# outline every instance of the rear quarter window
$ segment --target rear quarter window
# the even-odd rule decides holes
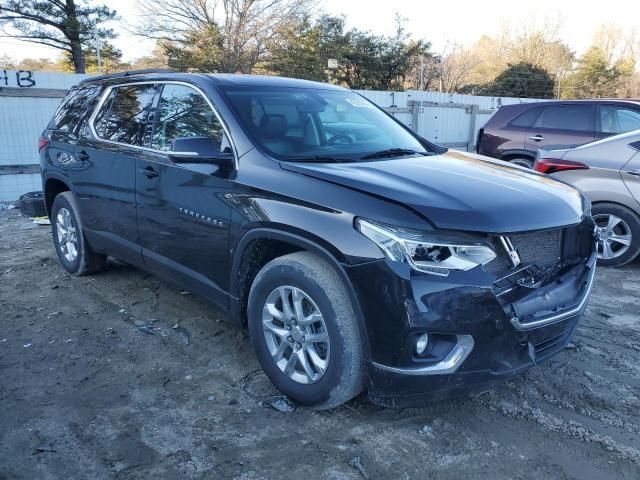
[[[101,87],[97,86],[83,88],[74,88],[69,91],[58,108],[50,125],[51,128],[67,132],[77,133],[80,129],[83,122],[91,113],[97,102]]]
[[[542,111],[544,107],[535,107],[527,110],[514,118],[510,123],[511,126],[518,127],[531,127],[537,119]]]
[[[604,133],[617,134],[640,129],[640,111],[623,106],[613,105],[600,105],[600,131]]]

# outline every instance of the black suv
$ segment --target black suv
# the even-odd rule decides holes
[[[144,72],[101,77],[83,82],[69,92],[39,142],[44,191],[58,257],[68,273],[83,275],[104,268],[107,254],[149,271],[226,309],[231,319],[248,326],[256,354],[267,375],[281,391],[303,404],[326,409],[347,401],[366,388],[372,401],[386,405],[410,404],[478,388],[510,376],[560,351],[568,343],[588,298],[595,271],[594,229],[587,200],[574,188],[541,175],[470,154],[451,151],[427,142],[360,95],[337,86],[275,77]]]
[[[478,133],[477,149],[478,153],[507,161],[528,168],[532,168],[538,150],[566,149],[625,132],[640,129],[640,100],[597,99],[592,100],[558,101],[536,102],[501,106]]]

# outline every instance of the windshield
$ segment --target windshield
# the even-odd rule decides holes
[[[415,154],[428,154],[424,146],[412,135],[369,101],[352,92],[344,90],[257,87],[230,87],[223,90],[236,115],[255,142],[276,158],[295,161],[355,161]]]

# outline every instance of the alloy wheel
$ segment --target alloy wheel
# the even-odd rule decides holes
[[[310,296],[299,288],[288,286],[282,286],[275,289],[269,294],[263,307],[262,320],[263,332],[267,347],[275,363],[282,372],[293,381],[303,384],[310,384],[318,382],[323,376],[327,369],[330,357],[330,341],[324,318],[319,308]]]
[[[76,228],[73,221],[72,216],[68,209],[63,207],[59,209],[56,219],[56,227],[59,247],[63,256],[64,256],[67,261],[74,262],[78,254],[78,245]]]
[[[612,214],[596,214],[593,218],[599,230],[598,251],[598,258],[607,259],[611,259],[616,258],[622,255],[628,250],[632,240],[632,236],[630,226],[621,218]]]

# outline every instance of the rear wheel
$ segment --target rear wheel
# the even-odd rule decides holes
[[[640,218],[632,211],[620,205],[611,203],[599,203],[592,206],[592,216],[599,230],[598,252],[599,264],[614,267],[623,265],[634,260],[640,252]]]
[[[268,377],[280,391],[300,403],[319,409],[327,409],[340,405],[360,393],[363,387],[363,356],[359,330],[353,306],[347,294],[344,283],[332,267],[318,255],[308,252],[298,252],[275,259],[263,267],[256,277],[250,290],[247,309],[250,334],[257,357]]]
[[[54,199],[51,211],[51,221],[54,243],[58,257],[64,268],[71,274],[82,275],[93,273],[102,270],[106,262],[106,255],[97,254],[92,251],[85,239],[76,201],[72,193],[67,191],[59,194]]]

